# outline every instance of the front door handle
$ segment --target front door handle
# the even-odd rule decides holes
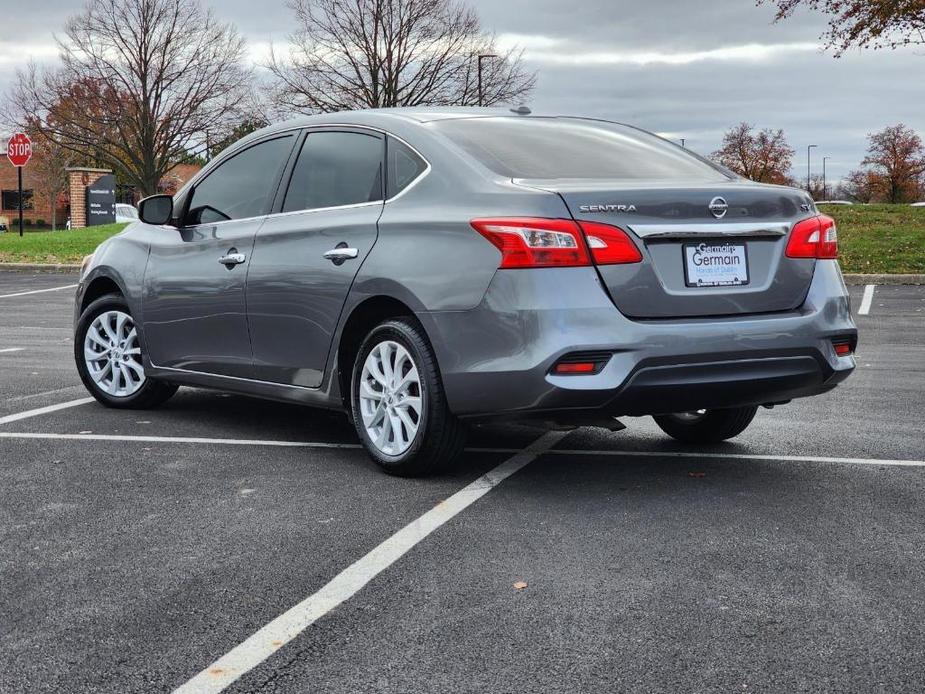
[[[218,262],[230,268],[231,267],[244,263],[246,259],[245,254],[238,252],[233,248],[229,253],[219,258]]]
[[[326,251],[323,255],[324,258],[332,261],[338,266],[348,259],[354,259],[358,257],[358,249],[347,247],[345,243],[333,249]]]

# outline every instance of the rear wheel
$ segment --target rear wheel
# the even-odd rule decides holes
[[[715,443],[735,437],[744,431],[752,421],[758,409],[755,405],[737,408],[705,410],[654,416],[654,420],[665,433],[678,440],[691,443]]]
[[[150,378],[145,374],[141,347],[136,326],[126,301],[121,296],[113,294],[98,298],[85,309],[78,321],[74,344],[76,365],[81,378],[88,391],[100,402],[109,407],[127,409],[149,409],[162,404],[176,392],[177,386]]]
[[[351,392],[352,414],[355,427],[367,452],[384,471],[390,474],[410,477],[431,474],[450,465],[462,453],[465,437],[465,427],[449,410],[433,352],[419,324],[413,318],[399,318],[384,322],[371,331],[361,346],[354,365]]]

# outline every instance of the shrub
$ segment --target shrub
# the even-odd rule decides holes
[[[35,225],[39,227],[43,227],[47,226],[46,221],[43,219],[36,219],[35,221]]]

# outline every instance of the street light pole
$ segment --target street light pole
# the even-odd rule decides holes
[[[823,199],[826,200],[828,199],[827,191],[826,172],[826,161],[832,157],[826,156],[822,159],[823,183]]]
[[[811,144],[807,146],[807,191],[811,193],[811,163],[810,165],[811,157],[811,149],[819,146],[815,144]]]
[[[477,88],[478,106],[483,106],[483,93],[482,66],[482,62],[484,59],[495,58],[499,57],[495,54],[479,54],[477,57],[477,67],[478,81]]]

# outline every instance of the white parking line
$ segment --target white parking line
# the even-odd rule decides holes
[[[145,435],[74,434],[47,432],[0,432],[0,438],[15,439],[83,440],[90,441],[110,441],[152,443],[199,444],[220,445],[261,446],[291,448],[348,449],[359,449],[363,447],[358,443],[314,442],[248,439],[227,439],[203,437],[180,437]],[[470,453],[510,454],[520,452],[520,448],[474,447],[464,449]],[[36,411],[36,415],[43,412]]]
[[[266,659],[322,617],[358,592],[383,571],[389,567],[430,534],[557,443],[568,432],[548,432],[529,446],[436,506],[400,530],[334,578],[317,592],[275,619],[175,690],[175,694],[203,694],[219,692]]]
[[[819,456],[783,455],[748,453],[737,454],[705,451],[649,451],[585,449],[551,449],[543,452],[550,455],[647,457],[709,459],[754,460],[785,462],[829,463],[875,466],[925,467],[925,460],[905,459],[889,459]],[[288,448],[343,449],[362,449],[359,443],[314,442],[249,439],[228,439],[204,437],[180,437],[137,435],[79,434],[46,432],[0,432],[0,439],[36,439],[86,441],[193,444],[277,447]],[[93,399],[89,398],[48,408],[42,408],[6,418],[0,418],[0,425],[18,417],[33,416],[87,402]],[[512,454],[520,452],[520,448],[490,447],[466,447],[466,453]]]
[[[361,449],[361,444],[265,440],[235,439],[221,439],[202,437],[182,437],[131,435],[75,434],[44,432],[0,432],[0,438],[21,439],[45,439],[68,440],[112,441],[152,443],[166,443],[255,446],[300,448]]]
[[[42,293],[62,290],[76,288],[77,284],[44,289],[27,291],[4,295],[0,295],[0,299],[17,297]]]
[[[656,451],[589,450],[579,449],[557,449],[548,451],[549,454],[566,455],[645,457],[662,457],[712,459],[758,460],[789,462],[832,463],[857,465],[925,467],[925,460],[893,459],[877,459],[842,457],[785,455],[715,453],[707,451],[700,452]]]
[[[875,289],[875,285],[866,285],[864,291],[860,307],[858,313],[860,315],[868,315],[871,307]]]
[[[82,405],[94,401],[93,397],[86,397],[58,404],[30,410],[6,416],[0,417],[0,425],[6,424],[37,416],[54,412]]]
[[[0,354],[8,353],[12,353],[16,352],[25,351],[25,348],[2,348],[4,349],[0,349]]]

